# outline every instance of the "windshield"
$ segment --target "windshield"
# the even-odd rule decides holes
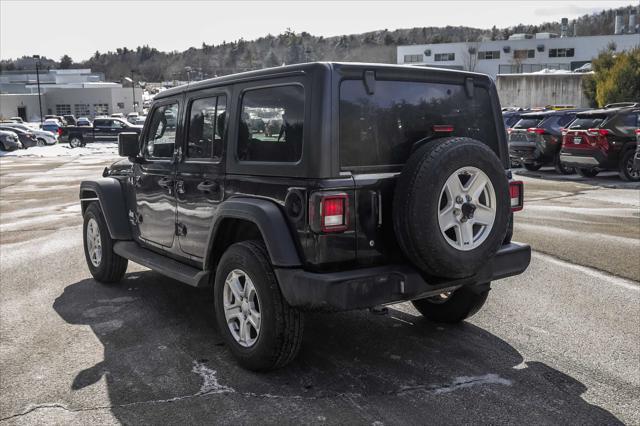
[[[481,87],[475,87],[473,99],[467,96],[464,85],[403,81],[376,81],[374,94],[369,94],[362,80],[344,80],[340,87],[340,165],[347,168],[360,167],[401,165],[405,163],[412,151],[416,142],[446,136],[466,136],[482,141],[498,152],[498,145],[496,125],[492,112],[493,108],[488,91]],[[433,133],[433,125],[453,126],[454,131],[444,134]]]

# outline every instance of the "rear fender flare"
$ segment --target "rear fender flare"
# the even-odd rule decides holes
[[[289,227],[283,213],[274,202],[262,199],[243,197],[236,197],[223,202],[218,208],[210,234],[204,259],[204,269],[208,270],[215,267],[212,263],[212,254],[224,219],[230,218],[246,220],[255,224],[260,232],[268,251],[272,265],[276,267],[301,267],[302,263]]]
[[[132,240],[132,235],[131,230],[127,216],[126,202],[121,184],[117,179],[108,177],[87,181],[81,182],[80,189],[80,197],[83,216],[89,203],[93,201],[98,201],[104,216],[111,237],[115,240]]]

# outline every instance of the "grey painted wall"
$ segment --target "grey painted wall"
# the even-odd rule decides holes
[[[582,80],[586,74],[510,74],[508,75],[498,75],[496,81],[498,93],[503,107],[515,106],[524,107],[540,107],[553,104],[573,105],[577,107],[589,107],[588,101],[582,91]]]

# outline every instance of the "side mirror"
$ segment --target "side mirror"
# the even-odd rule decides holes
[[[123,132],[118,135],[118,151],[120,156],[125,157],[134,158],[138,157],[140,152],[139,137],[139,133],[129,132]]]

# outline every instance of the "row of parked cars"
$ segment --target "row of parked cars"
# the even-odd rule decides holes
[[[522,164],[527,170],[535,171],[544,166],[554,166],[557,172],[564,175],[576,173],[586,177],[595,177],[600,171],[611,170],[617,171],[622,179],[629,181],[640,181],[640,129],[640,103],[619,103],[607,105],[599,109],[553,108],[534,111],[503,111],[503,118],[508,135],[510,156],[512,165]]]
[[[25,149],[35,146],[42,146],[53,145],[59,142],[69,142],[72,147],[82,146],[88,141],[107,139],[117,140],[117,134],[123,131],[135,131],[144,124],[146,116],[135,113],[129,113],[126,117],[121,113],[115,113],[110,116],[96,117],[93,121],[86,117],[77,118],[72,115],[59,116],[55,115],[46,115],[42,124],[37,123],[25,123],[19,116],[0,122],[0,150],[11,151],[18,149]]]

